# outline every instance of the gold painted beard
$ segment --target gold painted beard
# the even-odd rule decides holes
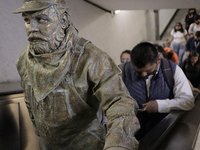
[[[44,37],[41,33],[35,32],[36,33],[31,33],[28,39],[35,39],[35,41],[30,41],[30,49],[32,49],[35,53],[36,54],[44,54],[51,53],[57,50],[59,47],[65,36],[64,30],[60,27],[62,26],[60,24],[59,26],[56,30],[52,35],[52,36],[48,38],[49,37]]]

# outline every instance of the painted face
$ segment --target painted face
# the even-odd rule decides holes
[[[26,31],[30,44],[30,48],[32,48],[35,52],[37,54],[41,54],[50,53],[56,50],[60,44],[63,39],[64,35],[64,32],[58,19],[57,14],[53,6],[50,7],[44,10],[36,12],[32,12],[24,13],[22,15],[25,21],[25,25]]]
[[[191,64],[194,65],[198,60],[198,56],[194,56],[190,58]]]
[[[123,55],[122,53],[121,63],[123,63],[131,61],[130,54],[126,53],[124,53]]]

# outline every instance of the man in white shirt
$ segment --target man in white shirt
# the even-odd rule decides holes
[[[165,70],[161,68],[163,68],[163,62],[169,60],[165,60],[158,55],[157,49],[152,44],[145,42],[140,43],[133,48],[131,55],[131,62],[127,63],[124,67],[124,81],[131,95],[138,103],[141,113],[138,113],[137,116],[140,122],[141,128],[136,134],[136,138],[139,140],[148,132],[159,122],[172,110],[189,110],[193,108],[194,104],[194,98],[189,84],[185,75],[180,67],[174,63],[170,61],[169,62],[173,80],[173,87],[169,87],[169,85],[166,80],[169,76],[165,77]]]

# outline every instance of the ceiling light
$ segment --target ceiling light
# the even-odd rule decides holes
[[[116,14],[120,13],[121,10],[116,10],[115,9],[114,14]]]

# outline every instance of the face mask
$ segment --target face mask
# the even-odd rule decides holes
[[[194,14],[194,12],[189,12],[189,16],[190,15]]]
[[[199,25],[200,22],[199,21],[194,23],[198,24],[196,25]]]
[[[152,71],[154,72],[149,73],[145,76],[143,76],[139,73],[138,72],[139,77],[146,80],[146,78],[147,80],[149,76],[153,75],[154,76],[156,74],[157,70]]]
[[[125,60],[120,63],[126,63],[128,61]]]

